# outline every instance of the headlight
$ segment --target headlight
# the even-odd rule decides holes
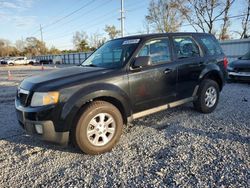
[[[59,97],[59,92],[35,92],[33,95],[31,102],[31,105],[32,107],[41,106],[47,105],[54,104],[58,103]]]

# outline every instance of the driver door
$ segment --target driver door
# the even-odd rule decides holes
[[[130,93],[133,105],[133,111],[134,113],[142,111],[163,105],[168,103],[174,101],[176,96],[177,69],[177,64],[172,61],[172,56],[171,52],[170,41],[168,37],[163,37],[165,38],[152,39],[146,42],[139,52],[137,56],[150,56],[151,58],[152,64],[144,67],[138,68],[133,69],[133,66],[131,67],[128,75],[129,81]]]

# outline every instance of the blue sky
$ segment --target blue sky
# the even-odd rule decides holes
[[[105,36],[104,30],[105,25],[114,25],[119,28],[120,27],[120,23],[118,19],[120,15],[119,11],[120,7],[120,0],[0,0],[0,38],[7,39],[14,43],[18,39],[24,39],[29,36],[34,36],[40,39],[39,24],[41,24],[43,28],[43,34],[44,40],[49,47],[53,45],[61,49],[68,49],[73,47],[72,42],[72,36],[75,31],[84,31],[89,34],[97,32]],[[150,0],[124,0],[125,4],[126,15],[125,26],[127,34],[144,30],[143,23]],[[231,15],[235,15],[242,14],[243,0],[237,0],[232,9]],[[232,25],[232,30],[237,30],[240,24],[240,20],[233,20]],[[79,9],[80,7],[84,7],[82,9],[64,19],[61,19],[73,11]],[[181,31],[194,31],[190,26],[181,28]],[[217,23],[218,28],[221,23]]]

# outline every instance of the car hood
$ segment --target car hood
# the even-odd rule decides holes
[[[231,63],[230,64],[231,67],[236,68],[250,68],[250,60],[238,60],[234,61]]]
[[[24,81],[20,84],[20,88],[30,91],[34,90],[39,91],[47,91],[60,89],[62,87],[66,85],[73,85],[79,83],[80,83],[85,80],[89,80],[88,81],[92,78],[96,76],[101,77],[101,76],[106,74],[111,71],[113,70],[111,69],[106,69],[98,67],[88,67],[74,66],[76,67],[65,68],[54,70],[34,76],[29,77],[23,80]]]

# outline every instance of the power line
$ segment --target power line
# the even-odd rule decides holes
[[[248,14],[240,14],[242,15],[229,16],[228,19],[239,18],[246,16]],[[180,27],[192,26],[192,24],[190,23],[188,24],[183,25]],[[224,19],[225,18],[219,18],[214,20],[216,23],[216,21],[220,21]],[[201,22],[204,23],[206,22]]]
[[[56,24],[69,17],[78,12],[84,8],[90,5],[96,1],[97,0],[90,0],[90,1],[79,8],[62,17],[63,18],[60,18],[57,20],[49,24],[44,26],[44,28],[47,27],[49,27]]]
[[[230,19],[240,19],[240,18],[245,16],[248,14],[243,14],[239,15],[236,15],[227,17]],[[130,35],[143,34],[143,32],[134,32],[132,33],[127,33]],[[188,23],[190,24],[186,24],[180,26],[182,27],[192,26],[192,24]],[[215,21],[215,22],[223,20],[223,18],[219,18],[213,21]],[[206,22],[201,22],[204,23]]]
[[[64,26],[67,24],[72,22],[73,21],[77,20],[81,18],[81,16],[83,16],[87,14],[92,12],[92,11],[97,9],[98,8],[102,7],[113,1],[114,0],[109,0],[109,2],[105,2],[100,5],[98,5],[92,9],[91,9],[83,14],[80,15],[76,18],[72,19],[65,23],[63,23],[59,25],[57,23],[62,21],[63,17],[53,22],[54,24],[54,25],[51,23],[42,27],[43,29],[43,33],[48,33],[46,28],[47,27],[58,25],[57,27]],[[134,5],[145,4],[145,2],[133,3],[135,2],[128,4],[128,6],[126,7],[130,8],[132,4],[133,5],[132,8],[134,8]],[[40,29],[38,30],[31,35],[39,34],[38,33],[39,31],[40,33]],[[64,20],[66,16],[69,17],[70,14],[67,14],[69,15],[64,16]],[[116,8],[115,10],[109,11],[111,12],[117,10]],[[44,28],[46,31],[46,32],[44,32]],[[86,4],[84,5],[88,5],[90,4]],[[81,7],[78,9],[82,8],[84,7]],[[97,20],[99,17],[101,16],[97,17]],[[74,10],[73,12],[75,12]],[[59,21],[60,19],[61,21]],[[134,9],[133,10],[134,12]]]
[[[97,22],[97,23],[90,25],[88,25],[87,29],[88,27],[88,29],[100,24],[107,20],[111,19],[109,18],[114,18],[114,15],[118,13],[113,14],[115,13],[113,12],[111,12],[110,11],[108,15],[107,13],[106,16],[107,16],[110,15],[110,12],[111,13],[111,15],[111,16],[108,17],[107,19],[102,19]],[[55,38],[48,39],[46,40],[51,40],[56,39],[63,38],[63,37],[72,35],[75,33],[72,31],[67,33],[66,33],[60,36]],[[79,28],[81,30],[84,28]],[[101,18],[105,17],[105,16],[101,16],[103,17]]]
[[[111,17],[112,19],[114,15],[118,13],[114,12],[114,11],[118,9],[115,9],[108,12],[108,13],[97,17],[97,18],[92,19],[94,20],[98,20],[100,17],[103,18],[107,16],[112,15],[106,19],[102,19],[97,22],[97,23],[90,25],[88,25],[87,29],[88,27],[88,29],[100,24],[100,23],[104,23],[102,22],[109,20]],[[74,32],[70,31],[71,32],[66,32],[62,35],[58,37],[46,39],[49,40],[50,40],[62,38],[66,36],[68,36],[74,34]],[[80,29],[80,30],[84,28],[74,27],[79,29]],[[132,12],[136,10],[134,10],[129,11]],[[72,31],[72,28],[71,29]]]
[[[59,25],[58,24],[56,28],[67,25],[68,24],[72,22],[82,18],[82,16],[84,16],[92,12],[92,11],[97,9],[98,8],[104,7],[103,6],[108,4],[109,3],[113,1],[114,0],[109,0],[107,1],[106,1],[97,7],[95,7],[86,12],[85,12],[82,14],[78,15],[78,17],[76,18],[74,18],[66,22]],[[47,29],[45,33],[49,32],[48,31]]]
[[[90,0],[90,1],[86,3],[82,6],[75,10],[60,18],[42,27],[43,29],[46,28],[47,28],[58,23],[67,18],[73,15],[81,10],[95,2],[97,0]],[[31,35],[34,35],[40,31],[42,29],[40,29],[38,30]]]

